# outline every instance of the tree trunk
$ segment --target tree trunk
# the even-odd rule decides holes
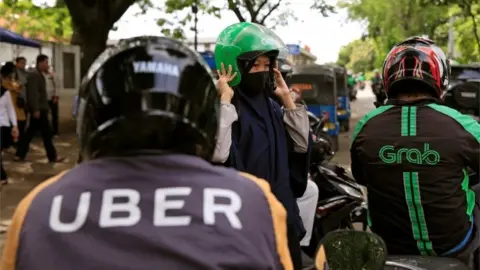
[[[135,0],[103,0],[99,1],[93,0],[63,0],[68,8],[72,19],[74,33],[71,42],[81,47],[82,56],[81,59],[81,76],[84,76],[95,59],[106,47],[106,43],[108,38],[108,34],[113,25],[125,12],[131,5],[135,3]]]
[[[87,72],[90,66],[98,56],[100,54],[105,50],[106,46],[106,42],[108,38],[108,34],[110,30],[110,26],[100,24],[96,28],[90,27],[85,27],[83,31],[79,28],[75,28],[72,38],[71,43],[80,46],[81,50],[81,76],[83,77]],[[89,38],[82,38],[87,37]]]

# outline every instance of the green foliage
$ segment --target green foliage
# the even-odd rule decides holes
[[[372,39],[359,39],[353,41],[340,49],[339,56],[336,64],[345,65],[346,67],[354,72],[365,72],[374,69],[375,67],[376,56],[374,43]]]
[[[386,55],[393,45],[409,36],[420,35],[427,35],[435,41],[446,53],[448,45],[449,20],[451,16],[455,16],[454,30],[456,45],[456,49],[461,55],[457,60],[461,62],[471,62],[480,61],[480,51],[479,47],[480,23],[480,3],[475,0],[397,0],[393,1],[377,0],[341,0],[336,7],[346,9],[350,20],[366,23],[368,39],[373,47],[373,57],[365,52],[370,51],[371,47],[356,47],[359,41],[355,41],[343,47],[338,56],[338,63],[346,63],[351,67],[363,67],[374,59],[376,63],[372,66],[380,67]],[[368,59],[359,59],[366,56]]]
[[[349,62],[350,64],[351,56],[353,55],[354,51],[354,42],[350,42],[350,43],[346,45],[341,47],[339,53],[337,61],[337,64],[344,66],[346,66]]]
[[[166,0],[160,9],[167,14],[174,15],[172,19],[161,18],[157,20],[157,25],[162,28],[161,33],[166,36],[181,40],[185,38],[186,33],[185,29],[193,29],[194,20],[193,7],[196,6],[198,11],[197,16],[200,17],[208,14],[219,18],[221,9],[218,7],[213,5],[209,0],[205,1],[193,0]]]
[[[315,0],[311,8],[319,11],[324,17],[328,17],[330,14],[335,13],[336,13],[335,6],[328,4],[326,0]]]
[[[461,56],[457,60],[463,63],[476,62],[480,61],[480,17],[480,3],[478,4],[473,4],[471,8],[473,16],[472,15],[464,16],[458,16],[454,24],[456,39],[456,46]],[[467,13],[464,8],[461,12],[463,13]],[[461,8],[456,7],[457,10]],[[452,10],[456,10],[453,7]]]
[[[2,16],[3,22],[3,26],[21,34],[24,34],[31,38],[46,40],[68,42],[73,34],[69,13],[66,7],[58,6],[51,7],[34,5],[30,0],[10,0],[0,2],[0,14],[5,14]]]

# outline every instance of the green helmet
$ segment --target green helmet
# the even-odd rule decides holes
[[[247,60],[252,60],[263,54],[270,52],[276,57],[280,56],[285,58],[288,54],[288,49],[284,43],[275,33],[264,26],[258,24],[247,22],[241,22],[229,26],[222,31],[217,40],[215,50],[215,61],[217,69],[221,69],[221,63],[223,63],[227,69],[230,64],[232,67],[232,71],[237,73],[236,77],[230,82],[230,86],[237,86],[241,80],[241,74],[237,62],[238,59]]]

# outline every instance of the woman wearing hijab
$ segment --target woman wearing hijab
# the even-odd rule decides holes
[[[285,45],[274,33],[263,26],[257,24],[244,22],[227,27],[219,36],[215,50],[215,57],[219,79],[217,84],[221,98],[221,118],[216,150],[212,161],[233,167],[268,181],[274,194],[287,210],[288,241],[292,258],[295,269],[301,269],[301,255],[299,242],[305,231],[299,217],[295,197],[300,197],[306,189],[309,153],[309,126],[307,113],[305,107],[294,103],[289,89],[276,66],[276,60],[279,55],[289,53]],[[283,108],[270,98],[272,92],[277,96]]]

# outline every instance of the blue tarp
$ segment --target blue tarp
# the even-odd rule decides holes
[[[16,45],[20,45],[30,47],[40,48],[41,44],[38,42],[34,40],[29,39],[22,36],[7,29],[3,28],[0,27],[0,42],[13,44]]]

